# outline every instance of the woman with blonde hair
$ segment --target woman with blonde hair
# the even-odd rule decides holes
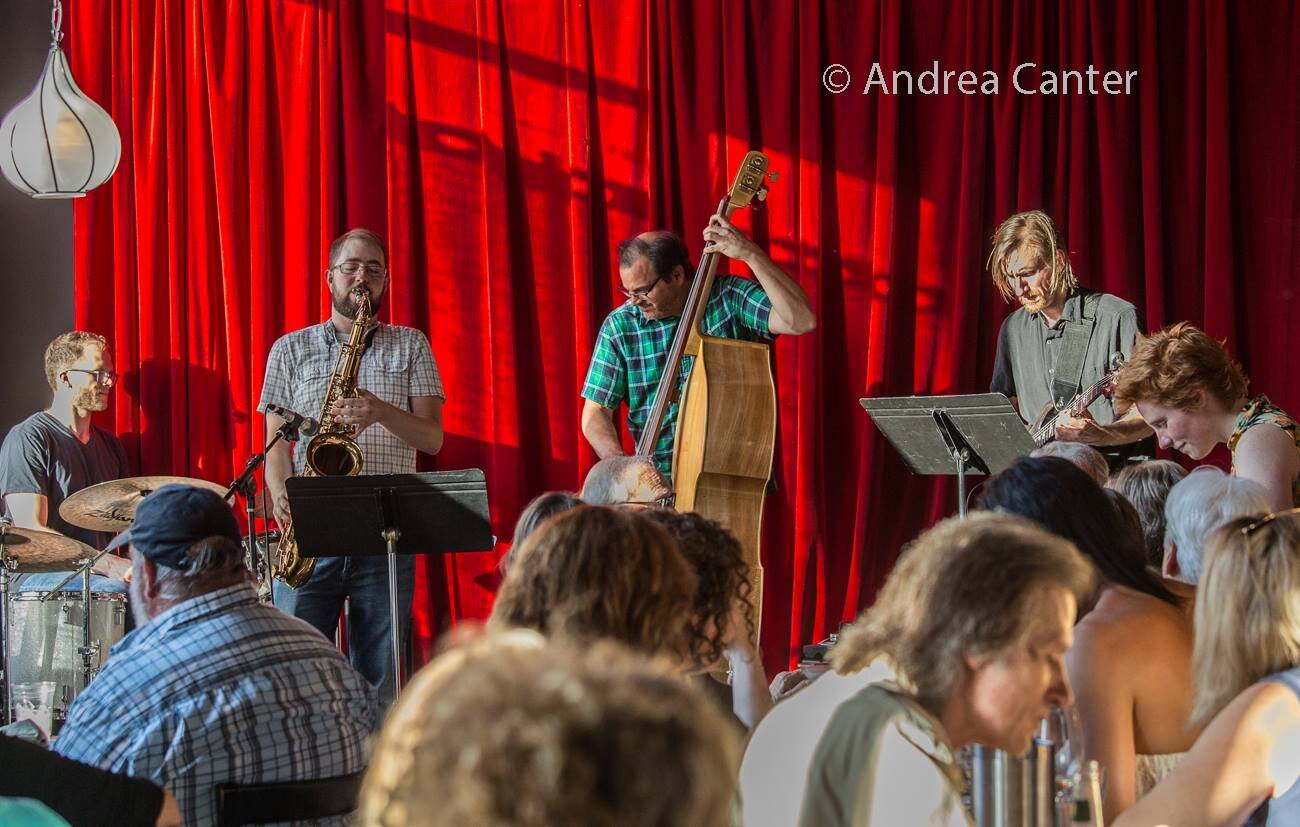
[[[1196,460],[1204,458],[1220,443],[1232,452],[1233,474],[1259,483],[1267,489],[1274,510],[1300,506],[1300,433],[1293,418],[1263,395],[1247,396],[1248,381],[1239,364],[1230,358],[1222,344],[1187,322],[1179,322],[1138,341],[1128,362],[1120,369],[1114,393],[1117,402],[1133,405],[1156,434],[1161,448],[1172,448]]]
[[[1300,699],[1300,513],[1295,509],[1280,513],[1236,519],[1219,528],[1208,541],[1195,611],[1195,655],[1196,703],[1191,722],[1207,727],[1179,768],[1118,820],[1115,827],[1164,824],[1194,827],[1201,825],[1300,825]]]

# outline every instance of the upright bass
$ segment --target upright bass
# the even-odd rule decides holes
[[[771,473],[776,423],[776,399],[767,344],[706,336],[701,328],[722,253],[704,253],[698,266],[656,391],[646,426],[637,443],[635,456],[604,459],[589,473],[588,480],[605,475],[627,479],[630,467],[641,468],[641,475],[658,477],[652,457],[670,405],[677,400],[684,357],[693,358],[678,409],[672,468],[672,500],[677,511],[695,512],[725,524],[739,539],[751,572],[752,598],[756,619],[761,617],[763,584],[760,551],[763,500]],[[715,213],[724,218],[766,195],[769,159],[759,151],[747,152],[728,193],[721,201]]]

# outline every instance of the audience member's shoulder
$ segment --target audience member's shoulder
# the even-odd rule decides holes
[[[1076,628],[1075,645],[1078,649],[1077,655],[1091,654],[1104,659],[1113,659],[1129,654],[1139,657],[1149,657],[1152,651],[1169,651],[1171,647],[1185,648],[1191,645],[1191,617],[1184,609],[1147,594],[1124,588],[1115,588],[1098,605],[1081,620]]]

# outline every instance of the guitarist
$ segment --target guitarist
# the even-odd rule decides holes
[[[668,231],[651,231],[625,240],[618,245],[619,275],[626,302],[606,316],[598,334],[582,394],[585,400],[581,423],[583,434],[601,459],[625,455],[613,418],[621,402],[628,405],[627,425],[634,441],[640,438],[689,292],[694,269],[682,238]],[[725,218],[714,214],[704,232],[704,253],[717,252],[746,263],[758,281],[724,275],[716,277],[706,306],[704,327],[707,335],[752,341],[766,341],[779,334],[801,335],[814,329],[816,321],[805,291],[758,246]],[[678,403],[672,402],[654,452],[655,466],[666,481],[670,477]],[[666,493],[665,487],[651,486],[654,493]],[[682,371],[683,386],[688,372]]]
[[[1135,306],[1117,297],[1080,287],[1052,220],[1042,211],[1030,211],[1010,215],[994,233],[988,265],[995,286],[1006,301],[1017,301],[1021,307],[1005,318],[999,333],[991,390],[1009,397],[1023,418],[1036,427],[1064,408],[1077,393],[1100,379],[1108,371],[1113,354],[1129,355],[1140,328]],[[1112,467],[1152,456],[1154,449],[1150,429],[1133,408],[1119,415],[1109,397],[1100,395],[1080,416],[1067,415],[1058,420],[1055,439],[1090,444],[1103,451]]]

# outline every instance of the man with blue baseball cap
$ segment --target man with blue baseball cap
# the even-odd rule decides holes
[[[113,647],[105,667],[73,704],[55,749],[65,756],[106,769],[151,779],[174,793],[187,823],[215,822],[215,785],[309,780],[355,773],[368,763],[367,740],[380,722],[375,690],[318,631],[274,607],[260,604],[244,567],[239,529],[230,506],[218,495],[196,487],[171,484],[158,489],[139,503],[132,526],[112,541],[110,548],[129,547],[132,566],[131,597],[138,628]]]

